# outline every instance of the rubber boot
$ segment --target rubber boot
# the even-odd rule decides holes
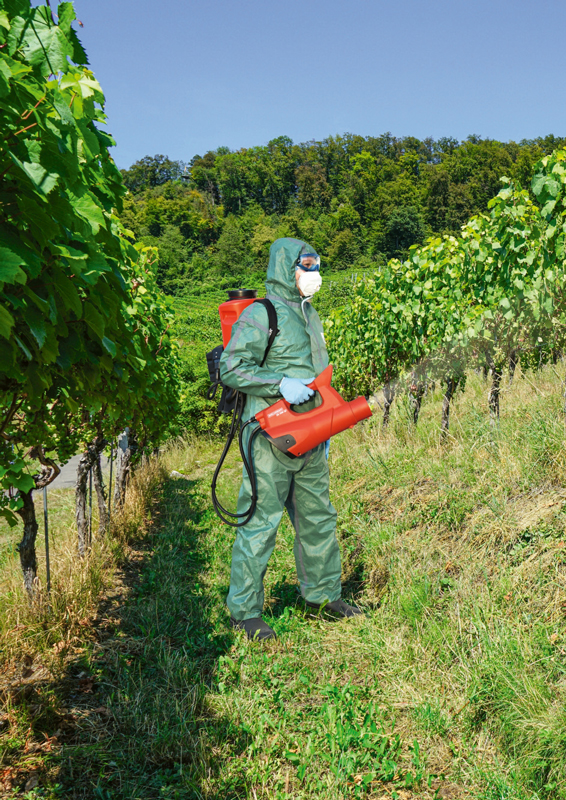
[[[306,605],[310,608],[315,609],[336,618],[351,618],[355,616],[364,615],[362,611],[356,606],[348,604],[340,598],[338,600],[321,604],[316,604],[311,602],[305,601]]]
[[[277,639],[275,632],[265,623],[261,617],[253,618],[241,621],[238,621],[231,617],[231,624],[234,629],[246,631],[245,632],[249,640],[260,641],[271,639]]]

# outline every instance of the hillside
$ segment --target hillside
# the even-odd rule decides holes
[[[343,135],[297,144],[286,136],[236,151],[221,147],[183,162],[148,156],[120,173],[110,151],[115,141],[103,130],[105,98],[76,32],[73,5],[10,0],[0,14],[0,115],[3,120],[0,307],[0,798],[99,800],[335,800],[348,797],[401,800],[566,800],[566,616],[564,396],[566,306],[566,140],[550,135],[524,141]],[[346,397],[372,396],[375,416],[331,441],[331,493],[339,514],[344,598],[359,604],[365,615],[337,624],[305,607],[297,591],[290,521],[284,518],[266,579],[266,614],[278,641],[250,643],[231,628],[225,604],[233,534],[213,513],[209,487],[227,425],[210,399],[205,353],[220,342],[218,306],[235,285],[262,290],[271,242],[288,236],[301,238],[321,255],[323,288],[312,302],[322,316],[335,387]],[[297,402],[280,378],[309,368],[292,360],[312,341],[315,372],[327,365],[318,335],[299,315],[295,349],[284,336],[271,352],[274,372],[266,382]],[[242,471],[236,453],[231,453],[218,488],[222,503],[233,507]],[[78,454],[76,491],[57,487],[58,465]],[[234,338],[233,347],[260,351],[265,325]],[[313,268],[316,260],[301,260],[297,246],[286,268]],[[106,487],[101,464],[105,452],[116,468]],[[234,375],[257,384],[234,362]]]
[[[400,401],[385,432],[376,420],[333,439],[330,458],[332,498],[338,510],[346,598],[356,598],[367,614],[361,622],[333,623],[306,615],[296,593],[290,524],[284,521],[266,580],[267,618],[279,634],[279,642],[261,648],[230,631],[224,601],[228,583],[232,534],[213,516],[208,485],[221,445],[205,437],[173,445],[146,479],[141,472],[132,502],[138,505],[141,490],[162,483],[161,499],[150,529],[129,523],[119,534],[124,560],[118,582],[112,585],[107,556],[97,555],[98,581],[85,583],[81,609],[64,582],[67,541],[60,525],[58,591],[65,595],[71,617],[46,633],[22,610],[10,609],[2,619],[2,647],[14,624],[23,625],[19,646],[11,641],[2,681],[15,676],[30,689],[12,696],[1,736],[4,770],[9,762],[14,786],[22,785],[34,769],[45,797],[158,798],[397,798],[554,799],[566,798],[563,709],[566,666],[565,458],[563,444],[562,363],[506,384],[500,424],[494,428],[487,415],[485,382],[475,374],[455,400],[450,439],[439,442],[440,391],[426,397],[417,429],[409,421],[409,409]],[[225,469],[222,496],[234,498],[240,470],[233,459]],[[17,566],[14,560],[3,579],[17,595]],[[186,477],[167,477],[173,469]]]

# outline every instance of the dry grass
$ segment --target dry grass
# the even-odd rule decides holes
[[[60,740],[67,732],[81,730],[92,722],[92,708],[69,698],[69,691],[77,691],[88,700],[94,684],[89,674],[79,667],[88,663],[88,655],[96,645],[111,621],[105,615],[125,589],[118,570],[136,551],[132,548],[149,533],[164,477],[163,468],[159,462],[153,460],[139,468],[129,485],[123,510],[114,516],[110,533],[94,543],[87,558],[81,560],[78,555],[74,517],[74,489],[51,491],[48,496],[49,508],[51,564],[51,592],[47,594],[44,576],[45,562],[42,539],[38,536],[38,583],[40,591],[36,602],[31,605],[22,585],[19,559],[5,546],[0,609],[0,712],[0,797],[12,796],[16,787],[34,786],[40,773],[46,780],[53,770],[46,769],[46,763],[60,751]],[[42,499],[35,502],[39,519],[42,512]],[[15,536],[4,530],[4,541]],[[93,529],[97,530],[96,508]],[[69,704],[78,706],[69,710]]]
[[[125,557],[128,546],[134,541],[146,536],[159,500],[160,490],[165,474],[161,464],[154,459],[138,469],[130,483],[123,508],[113,517],[110,535],[100,540],[95,540],[87,559],[81,560],[78,555],[76,532],[74,521],[74,489],[53,490],[48,496],[50,533],[51,591],[48,596],[46,589],[44,544],[42,536],[42,498],[36,499],[36,508],[41,532],[37,539],[39,599],[31,606],[22,584],[19,560],[16,556],[6,557],[2,577],[2,605],[0,615],[0,651],[3,661],[18,657],[25,653],[54,648],[59,652],[68,645],[82,640],[81,628],[87,627],[96,610],[101,594],[113,583],[116,566]],[[93,506],[93,531],[97,530],[98,522],[97,509]]]

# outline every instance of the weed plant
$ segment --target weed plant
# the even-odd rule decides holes
[[[100,546],[100,578],[69,637],[62,609],[23,621],[34,631],[14,645],[14,597],[4,601],[2,644],[9,649],[4,669],[22,669],[26,656],[48,665],[29,696],[17,691],[28,679],[12,680],[7,719],[0,733],[0,777],[9,768],[13,789],[22,789],[35,773],[38,785],[29,796],[150,800],[161,798],[299,798],[475,798],[481,800],[566,800],[566,468],[560,368],[551,367],[516,379],[503,395],[501,420],[493,425],[487,413],[487,385],[474,374],[453,404],[450,436],[440,439],[440,388],[426,397],[416,429],[402,402],[396,406],[388,429],[381,428],[379,416],[332,440],[330,459],[332,498],[338,510],[345,597],[361,604],[365,618],[337,623],[306,613],[296,589],[291,526],[284,518],[266,577],[266,619],[276,630],[279,641],[258,646],[230,629],[225,605],[233,534],[214,517],[209,498],[209,481],[221,448],[217,440],[201,438],[178,443],[160,458],[164,470],[147,477],[139,498],[131,497],[131,516],[115,527],[112,542]],[[220,487],[225,501],[235,500],[241,467],[231,454]],[[14,593],[18,582],[7,560],[5,578]],[[158,513],[150,501],[161,493]],[[108,577],[116,567],[116,583],[111,587]],[[69,644],[56,654],[62,635]],[[69,596],[83,593],[68,586]]]

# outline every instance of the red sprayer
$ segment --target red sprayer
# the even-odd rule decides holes
[[[229,300],[223,303],[219,306],[219,310],[223,342],[225,348],[231,337],[232,326],[237,320],[244,310],[255,301],[257,294],[256,290],[239,289],[228,291]]]
[[[365,398],[359,397],[350,402],[345,401],[330,385],[333,368],[331,364],[308,386],[320,394],[322,404],[311,410],[303,413],[292,412],[290,404],[283,399],[256,414],[255,418],[260,425],[263,435],[277,448],[291,457],[300,456],[337,434],[348,428],[353,428],[358,421],[371,417],[372,412]]]
[[[214,508],[223,522],[234,527],[239,527],[248,523],[254,514],[257,503],[257,488],[253,466],[253,441],[260,432],[272,445],[292,458],[301,456],[345,429],[354,427],[356,423],[371,416],[372,412],[365,398],[359,397],[347,403],[330,385],[333,371],[332,365],[328,366],[309,386],[320,395],[321,403],[313,409],[302,413],[294,411],[286,399],[281,399],[242,424],[245,402],[245,394],[228,388],[221,383],[219,365],[223,350],[230,342],[232,327],[245,309],[254,302],[263,303],[268,314],[269,332],[266,349],[262,362],[262,366],[278,332],[276,310],[268,299],[257,300],[255,290],[240,289],[229,292],[229,300],[219,306],[223,344],[207,354],[213,392],[208,394],[211,400],[218,385],[223,386],[222,398],[218,409],[223,413],[232,413],[233,417],[227,442],[214,474],[212,484],[212,496]],[[219,472],[238,427],[241,456],[252,487],[252,501],[249,509],[240,513],[230,512],[221,505],[216,494],[216,484]],[[243,434],[246,426],[259,424],[252,432],[245,448]]]

